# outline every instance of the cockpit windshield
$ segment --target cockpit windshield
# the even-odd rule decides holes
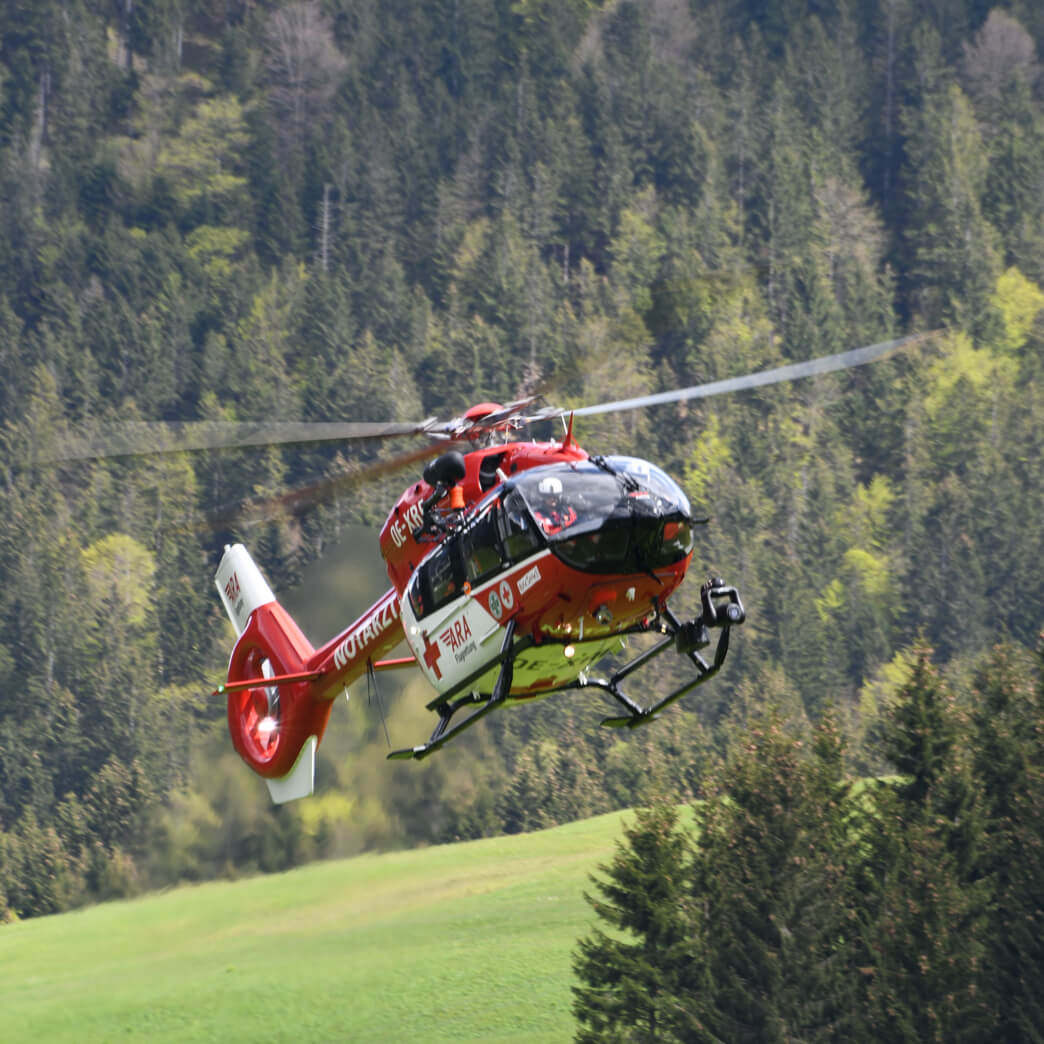
[[[515,477],[503,494],[491,493],[464,527],[451,534],[420,563],[406,588],[413,612],[419,620],[470,591],[473,586],[490,582],[498,573],[549,546],[554,554],[571,567],[590,573],[611,574],[645,572],[681,561],[691,553],[693,543],[689,501],[677,484],[658,468],[637,458],[612,457],[533,468]]]
[[[691,509],[687,498],[679,486],[660,469],[643,460],[629,457],[611,457],[577,463],[535,468],[517,477],[514,485],[556,555],[575,568],[598,573],[645,571],[682,560],[692,551]]]

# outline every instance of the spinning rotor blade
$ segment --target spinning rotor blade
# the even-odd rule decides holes
[[[520,428],[534,422],[569,416],[592,416],[714,396],[865,365],[932,335],[930,331],[769,370],[645,396],[581,407],[573,411],[551,406],[524,413],[543,396],[528,396],[483,414],[465,415],[443,423],[432,418],[417,422],[233,422],[209,421],[174,423],[152,422],[127,422],[102,426],[92,435],[68,439],[54,455],[38,463],[61,463],[92,459],[269,446],[381,439],[419,435],[434,439],[436,447],[448,441],[474,440],[493,432]],[[431,446],[403,458],[403,466],[439,452]],[[377,465],[352,474],[361,478],[384,473],[384,464]]]
[[[668,403],[704,398],[782,382],[792,381],[821,374],[868,364],[931,335],[935,331],[911,335],[865,347],[747,375],[635,398],[582,407],[571,411],[545,411],[541,417],[565,415],[570,412],[577,417],[631,410]]]
[[[358,422],[170,422],[126,422],[102,426],[94,435],[70,440],[50,459],[41,463],[60,463],[80,460],[213,450],[357,440],[371,440],[429,433],[436,425],[434,417],[418,423]]]
[[[85,460],[284,445],[303,445],[333,442],[379,440],[423,434],[437,440],[460,441],[502,427],[521,427],[529,418],[516,419],[538,399],[534,396],[519,400],[481,417],[471,418],[464,416],[443,423],[432,417],[419,422],[234,422],[212,421],[188,422],[131,421],[104,425],[92,434],[67,439],[52,456],[41,459],[39,463],[63,463]]]
[[[229,527],[238,522],[245,525],[251,525],[271,518],[281,513],[300,514],[349,491],[359,485],[391,475],[426,460],[442,451],[444,446],[436,442],[386,460],[378,461],[340,475],[329,476],[279,495],[263,499],[241,502],[207,514],[205,524],[207,528],[216,530]]]
[[[446,422],[437,421],[434,417],[418,422],[163,422],[133,421],[104,425],[95,434],[67,439],[51,457],[42,459],[39,463],[62,463],[94,459],[143,456],[228,449],[257,448],[278,445],[301,445],[348,441],[362,441],[421,435],[440,440],[464,440],[498,428],[522,425],[529,418],[510,423],[537,400],[530,396],[479,418],[460,417]]]
[[[356,486],[406,469],[443,452],[447,444],[479,437],[495,430],[524,426],[546,413],[550,416],[560,416],[560,410],[539,411],[539,416],[521,416],[523,411],[537,401],[537,396],[532,396],[508,404],[496,410],[474,417],[462,416],[447,422],[425,421],[418,425],[400,424],[378,425],[323,424],[287,425],[281,427],[344,429],[348,428],[383,429],[379,436],[372,434],[356,434],[354,438],[369,438],[410,434],[426,434],[435,442],[390,459],[374,463],[338,476],[330,476],[280,495],[263,500],[242,502],[209,514],[207,520],[208,528],[219,529],[233,524],[247,515],[252,516],[246,524],[252,524],[272,517],[284,511],[300,513],[332,499]],[[253,443],[233,443],[237,446],[271,444],[272,439]]]

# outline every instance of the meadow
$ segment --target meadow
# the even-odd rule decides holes
[[[571,1039],[571,951],[596,920],[583,895],[592,872],[611,858],[623,814],[617,813],[541,832],[314,864],[283,874],[193,886],[0,927],[0,1040],[16,1042],[199,1041],[565,1041]]]

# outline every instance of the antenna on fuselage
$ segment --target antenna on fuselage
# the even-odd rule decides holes
[[[565,439],[563,441],[562,448],[565,449],[571,446],[573,442],[573,428],[574,416],[573,412],[570,412],[567,427]]]

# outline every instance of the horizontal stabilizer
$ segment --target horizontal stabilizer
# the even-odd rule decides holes
[[[410,656],[408,657],[396,658],[384,660],[379,660],[372,663],[373,669],[378,672],[383,671],[417,667],[416,657]]]
[[[317,680],[323,675],[323,671],[313,671],[271,676],[265,676],[249,679],[243,679],[228,683],[221,684],[213,691],[212,695],[221,695],[248,689],[277,687],[302,682],[309,682]]]

